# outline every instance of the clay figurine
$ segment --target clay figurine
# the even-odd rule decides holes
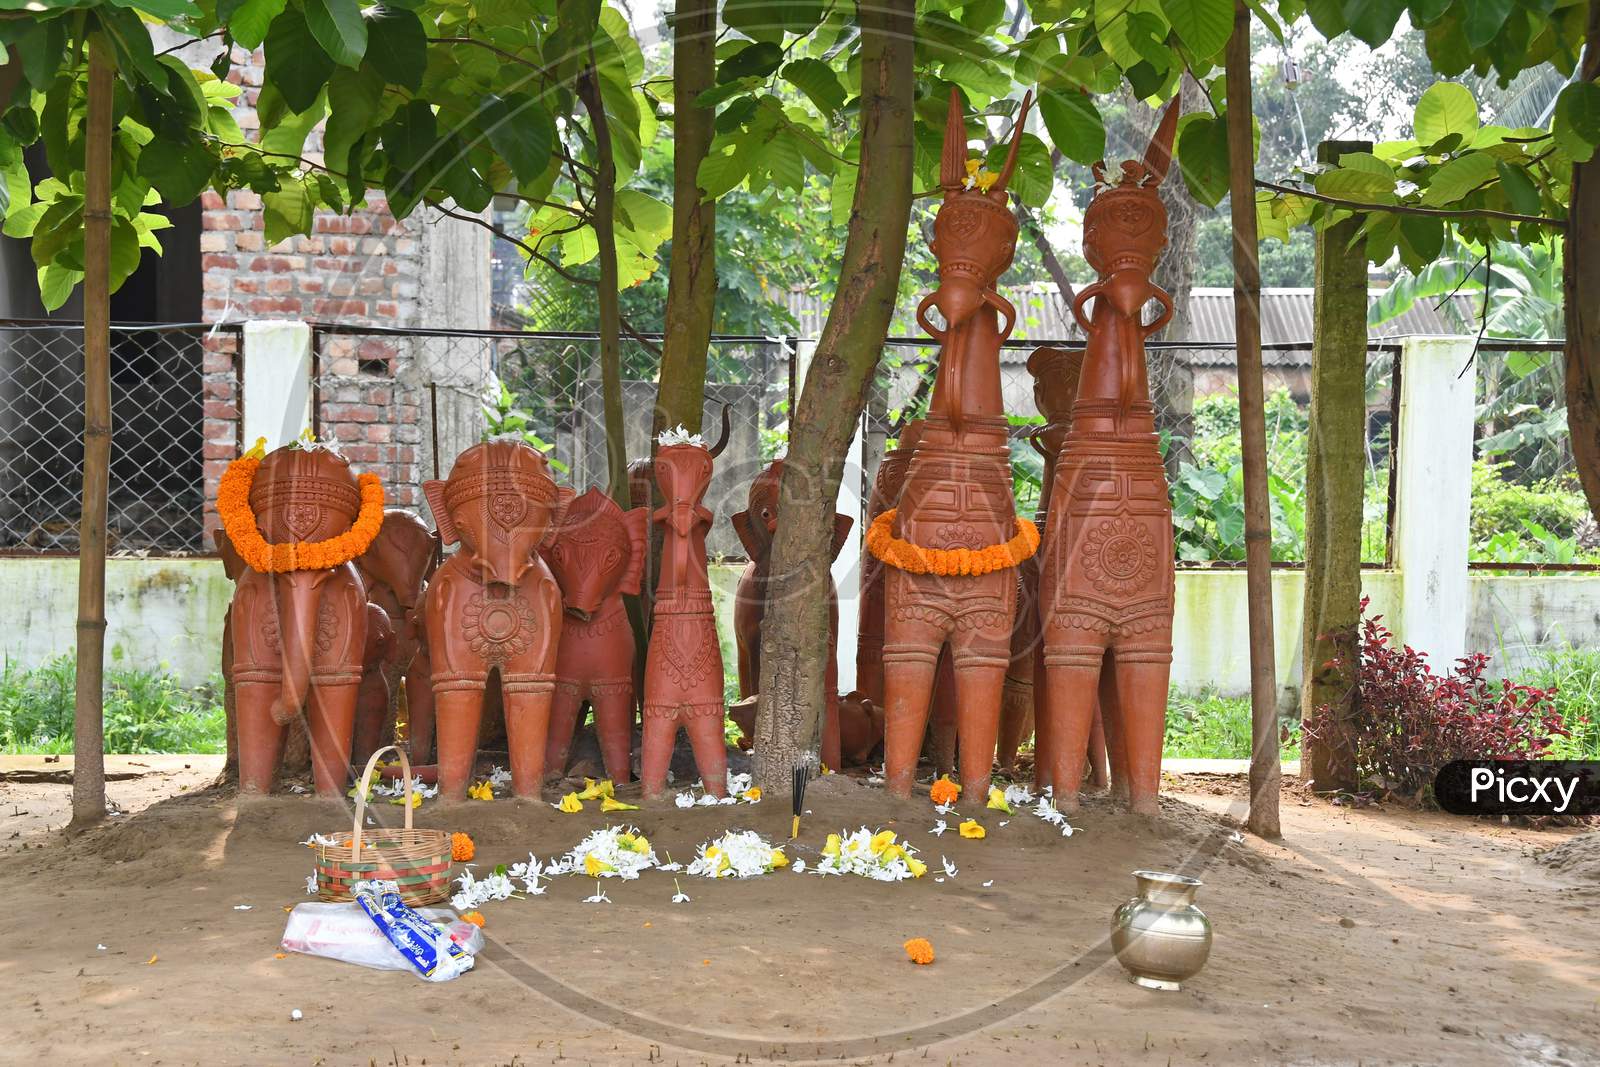
[[[713,456],[696,438],[664,435],[652,468],[666,503],[652,515],[664,532],[646,663],[641,765],[642,792],[647,799],[663,793],[679,724],[687,733],[706,792],[718,798],[726,794],[726,748],[723,668],[708,577],[705,542],[714,516],[702,503],[713,473]]]
[[[1025,101],[1005,166],[992,183],[974,180],[967,172],[967,137],[959,92],[951,90],[940,177],[944,198],[935,220],[932,249],[939,263],[939,287],[918,305],[917,320],[940,344],[939,366],[929,408],[892,520],[880,515],[867,539],[876,556],[891,564],[886,574],[884,653],[886,790],[901,798],[910,795],[926,730],[939,655],[948,643],[954,673],[960,773],[968,795],[984,796],[990,777],[1016,607],[1016,563],[1034,553],[1033,524],[1018,522],[1012,497],[1007,421],[1001,393],[999,351],[1017,319],[1014,307],[993,288],[1013,257],[1019,227],[1006,196],[1029,100]],[[943,328],[928,319],[932,306],[943,315]],[[877,536],[887,520],[887,539]]]
[[[486,690],[491,673],[499,675],[513,792],[520,797],[538,797],[542,777],[562,620],[561,593],[538,550],[550,540],[570,491],[559,492],[542,454],[518,440],[494,440],[469,447],[457,458],[447,480],[422,484],[444,545],[462,545],[435,573],[426,590],[425,621],[433,668],[439,784],[443,799],[464,800],[474,767]]]
[[[767,609],[771,549],[777,529],[779,484],[783,468],[782,458],[771,462],[751,484],[748,495],[748,509],[731,516],[731,522],[749,557],[735,591],[734,626],[738,655],[738,674],[741,699],[756,695],[760,676],[761,625]],[[838,624],[837,593],[829,579],[830,630],[825,686],[827,698],[820,750],[821,762],[834,770],[841,766],[839,733],[836,654]],[[834,559],[842,548],[854,523],[852,517],[835,513],[832,546]]]
[[[631,781],[631,747],[633,726],[635,641],[622,596],[638,594],[648,551],[646,506],[624,511],[599,488],[591,488],[568,505],[545,557],[561,590],[565,613],[556,663],[556,686],[545,759],[545,772],[556,776],[565,770],[580,710],[586,701],[592,706],[607,777],[620,784]]]
[[[1179,111],[1175,101],[1164,114],[1143,161],[1124,161],[1116,181],[1108,181],[1103,164],[1096,164],[1097,192],[1085,212],[1084,254],[1099,279],[1078,292],[1072,310],[1088,341],[1070,426],[1054,471],[1040,581],[1051,782],[1058,802],[1069,811],[1076,803],[1098,696],[1110,749],[1113,786],[1137,813],[1155,814],[1172,648],[1174,561],[1171,509],[1147,379],[1144,341],[1172,316],[1172,299],[1149,279],[1166,241],[1167,217],[1157,190],[1168,170]],[[1153,322],[1145,323],[1144,310],[1153,299],[1162,309]]]
[[[381,533],[355,562],[367,588],[368,600],[384,612],[393,635],[392,646],[381,663],[387,696],[380,723],[373,734],[367,711],[358,712],[356,762],[364,763],[368,735],[374,739],[372,747],[389,742],[396,719],[396,707],[403,687],[406,704],[406,737],[413,766],[431,762],[434,731],[431,668],[422,615],[423,597],[427,581],[438,564],[439,548],[435,534],[418,515],[403,509],[387,509]],[[376,683],[363,682],[364,695],[370,691],[375,705]],[[369,656],[366,667],[370,671],[373,663]]]

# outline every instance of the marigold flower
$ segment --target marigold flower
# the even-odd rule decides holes
[[[465,913],[460,916],[461,920],[472,924],[481,928],[485,926],[486,921],[484,916],[478,910],[472,910]]]
[[[960,575],[977,576],[1014,567],[1034,555],[1039,546],[1040,536],[1034,523],[1020,516],[1015,519],[1017,533],[1007,542],[978,549],[941,549],[923,548],[891,534],[898,509],[888,509],[869,526],[865,544],[875,558],[898,569],[917,574],[930,573],[943,576]]]
[[[960,823],[958,829],[961,837],[972,839],[982,839],[986,837],[986,831],[985,827],[972,818]]]
[[[475,844],[470,835],[464,832],[454,832],[451,836],[451,850],[452,860],[458,862],[469,862],[475,857]]]
[[[331,569],[360,556],[369,548],[382,526],[384,498],[381,482],[375,474],[365,473],[358,477],[360,507],[354,523],[345,533],[317,542],[268,543],[261,534],[249,502],[249,493],[264,454],[264,439],[248,452],[230,463],[218,484],[217,511],[231,542],[243,560],[254,570],[264,573],[278,573],[296,570]]]
[[[935,958],[933,946],[929,940],[924,938],[912,938],[903,943],[903,947],[909,960],[913,963],[919,965],[927,965],[933,963]]]
[[[936,805],[942,806],[952,804],[959,798],[962,787],[945,775],[933,783],[930,789],[930,800]]]

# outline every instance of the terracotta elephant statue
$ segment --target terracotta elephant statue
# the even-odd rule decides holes
[[[474,768],[486,691],[492,674],[499,677],[514,793],[520,797],[537,797],[541,785],[562,620],[561,592],[538,550],[551,540],[571,490],[558,490],[543,454],[518,440],[494,440],[472,446],[458,456],[447,479],[426,481],[423,486],[443,544],[462,546],[434,573],[425,597],[426,632],[432,660],[440,791],[445,800],[464,800]]]
[[[1179,110],[1176,100],[1164,114],[1143,161],[1124,161],[1118,181],[1108,180],[1103,163],[1096,165],[1097,192],[1085,212],[1084,256],[1100,277],[1077,294],[1071,309],[1087,337],[1086,354],[1070,426],[1054,471],[1040,581],[1051,783],[1058,801],[1069,810],[1076,804],[1098,700],[1109,750],[1113,791],[1124,793],[1133,811],[1155,815],[1171,659],[1175,585],[1171,506],[1147,379],[1144,342],[1172,316],[1172,301],[1149,277],[1166,242],[1167,217],[1158,189],[1169,168]],[[1161,315],[1148,324],[1143,313],[1152,300],[1161,306]]]
[[[265,793],[273,789],[283,752],[286,727],[304,713],[315,785],[319,795],[341,796],[347,783],[357,696],[368,637],[367,590],[354,564],[346,562],[330,569],[296,570],[267,574],[244,565],[239,572],[225,630],[225,675],[233,691],[240,790]],[[282,447],[263,457],[249,492],[249,505],[261,535],[271,544],[329,540],[348,531],[358,515],[361,499],[356,478],[345,459],[325,447]]]
[[[403,685],[406,701],[406,736],[413,765],[431,763],[434,727],[430,660],[421,609],[427,581],[439,562],[438,538],[420,517],[404,509],[388,509],[379,535],[365,553],[355,561],[367,587],[369,601],[382,610],[392,634],[391,644],[381,660],[384,700],[380,710],[377,699],[377,682],[364,680],[362,700],[358,714],[355,759],[360,764],[379,743],[386,743],[385,732],[394,728],[396,697]],[[371,674],[374,661],[370,655],[365,665]]]
[[[767,609],[770,557],[778,521],[778,495],[784,460],[778,459],[769,464],[753,481],[748,492],[748,509],[729,518],[749,558],[735,590],[734,627],[738,657],[738,674],[741,699],[757,694],[760,676],[761,627]],[[829,588],[830,630],[825,686],[827,696],[820,754],[823,765],[836,769],[841,766],[839,731],[836,654],[838,630],[837,594],[830,579]],[[836,558],[846,542],[854,521],[850,516],[835,513],[831,555]]]
[[[631,748],[633,727],[635,638],[624,607],[623,595],[638,595],[648,551],[647,506],[624,511],[599,488],[591,488],[568,505],[552,542],[543,552],[561,591],[565,611],[556,663],[556,683],[545,758],[545,772],[557,776],[565,770],[578,717],[585,701],[592,705],[606,773],[616,783],[631,781]]]

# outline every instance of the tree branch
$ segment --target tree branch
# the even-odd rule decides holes
[[[1428,217],[1464,219],[1479,218],[1538,224],[1564,230],[1566,220],[1539,216],[1533,216],[1488,209],[1443,209],[1401,204],[1392,205],[1352,201],[1305,189],[1259,179],[1254,181],[1255,187],[1286,194],[1293,195],[1357,211],[1380,212]]]

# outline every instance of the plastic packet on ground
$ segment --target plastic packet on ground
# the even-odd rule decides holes
[[[304,902],[295,906],[290,914],[281,945],[284,950],[333,959],[375,969],[412,971],[413,965],[386,937],[358,903]],[[481,929],[458,918],[453,910],[445,908],[422,908],[416,913],[431,923],[442,926],[453,940],[469,953],[474,955],[482,948],[483,936]]]
[[[434,926],[403,902],[395,882],[383,880],[356,881],[351,888],[357,902],[392,946],[398,950],[424,980],[436,982],[448,981],[471,969],[475,958],[452,939],[448,931]]]

